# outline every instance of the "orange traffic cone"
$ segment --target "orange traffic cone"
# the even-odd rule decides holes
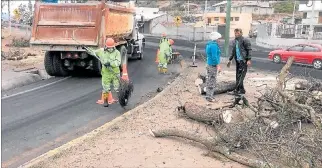
[[[113,96],[111,90],[108,94],[108,104],[112,104],[117,101],[113,98]]]
[[[159,48],[157,51],[156,57],[156,61],[154,62],[159,63],[159,59],[158,56],[160,52]]]
[[[104,104],[105,95],[102,91],[101,99],[99,101],[98,99],[96,103],[101,105]]]
[[[129,80],[127,69],[127,65],[125,64],[123,65],[122,66],[122,70],[123,68],[122,73],[122,79],[126,81],[130,81]]]

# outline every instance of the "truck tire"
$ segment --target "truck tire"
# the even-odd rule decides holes
[[[69,76],[69,72],[63,65],[63,61],[62,61],[57,53],[54,53],[53,56],[53,63],[55,71],[56,76],[63,77]]]
[[[101,76],[101,71],[102,67],[101,63],[98,59],[94,58],[93,59],[93,66],[94,76],[99,76],[97,77]]]
[[[47,50],[45,54],[44,63],[45,69],[48,75],[53,76],[57,75],[55,73],[55,71],[53,63],[53,56],[52,52],[48,51]]]

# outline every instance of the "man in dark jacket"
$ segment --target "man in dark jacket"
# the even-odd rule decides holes
[[[235,34],[235,39],[233,42],[233,47],[232,54],[227,65],[229,67],[233,58],[236,62],[236,87],[234,91],[234,94],[245,94],[244,81],[247,71],[247,67],[251,65],[251,45],[250,41],[242,36],[242,30],[240,29],[236,29],[234,30]]]

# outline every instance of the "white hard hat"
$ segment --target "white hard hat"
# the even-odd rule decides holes
[[[211,41],[212,40],[217,40],[223,36],[218,32],[212,32],[209,37]]]

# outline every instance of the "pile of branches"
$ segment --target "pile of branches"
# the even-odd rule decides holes
[[[26,59],[30,56],[36,56],[36,54],[32,53],[27,53],[23,50],[18,48],[19,49],[11,49],[7,52],[2,52],[1,55],[1,60],[10,60],[15,61],[19,60]]]
[[[30,41],[26,39],[22,38],[13,38],[10,45],[9,43],[7,46],[10,47],[29,47],[30,45]]]
[[[188,102],[177,108],[180,114],[190,119],[207,125],[214,131],[214,135],[207,138],[193,132],[183,130],[173,129],[149,130],[154,137],[166,137],[171,136],[178,137],[198,142],[206,146],[211,153],[218,155],[218,153],[232,160],[251,167],[290,167],[294,168],[313,167],[322,167],[322,104],[321,83],[318,82],[314,83],[307,81],[305,85],[300,83],[295,86],[302,86],[290,91],[285,90],[286,83],[286,79],[293,61],[293,57],[291,57],[281,71],[277,79],[277,85],[273,88],[268,89],[259,97],[257,102],[252,104],[247,103],[245,108],[238,106],[232,108],[226,105],[214,110]],[[247,109],[253,115],[244,115]],[[240,119],[242,115],[244,119]]]

